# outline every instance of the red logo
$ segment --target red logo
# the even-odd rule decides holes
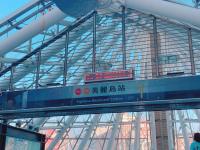
[[[78,95],[82,94],[81,93],[81,89],[79,88],[75,90],[75,94]]]
[[[84,88],[83,93],[84,91],[84,94],[88,95],[90,93],[90,89],[88,88]]]

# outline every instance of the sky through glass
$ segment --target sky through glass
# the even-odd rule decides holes
[[[26,0],[0,0],[0,20],[4,18],[5,17],[19,8],[30,1]]]

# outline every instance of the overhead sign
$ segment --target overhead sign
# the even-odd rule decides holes
[[[200,108],[200,76],[189,76],[185,77],[178,77],[158,79],[144,80],[117,81],[87,84],[85,85],[81,85],[66,87],[39,89],[23,91],[3,92],[0,98],[0,118],[5,117],[10,115],[15,116],[16,114],[20,115],[24,114],[28,114],[30,115],[25,117],[32,117],[47,116],[47,112],[51,112],[51,115],[65,115],[95,113],[123,112],[132,111],[166,110],[177,109]],[[34,116],[31,112],[35,112]],[[61,114],[61,109],[64,114]]]
[[[85,83],[103,82],[107,81],[120,80],[125,80],[129,79],[129,80],[134,78],[134,74],[133,70],[122,70],[118,71],[106,72],[101,72],[89,73],[85,74],[84,79]]]

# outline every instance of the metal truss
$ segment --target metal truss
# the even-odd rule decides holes
[[[72,25],[68,27],[70,23],[65,20],[52,27],[35,38],[31,40],[26,44],[20,46],[16,52],[21,57],[11,58],[7,57],[13,53],[10,52],[0,60],[3,65],[1,73],[0,82],[1,90],[18,90],[34,88],[46,88],[54,86],[68,86],[72,85],[83,84],[83,76],[85,72],[104,71],[126,69],[133,69],[135,72],[135,80],[147,79],[178,76],[197,75],[200,73],[200,61],[199,57],[200,43],[199,31],[179,23],[171,22],[158,17],[149,15],[133,10],[129,10],[123,9],[113,13],[101,11],[95,12],[89,15],[90,17],[81,18]],[[158,149],[156,128],[158,119],[154,112],[142,112],[134,113],[133,109],[133,113],[89,115],[68,117],[64,116],[46,118],[30,119],[20,119],[21,127],[26,128],[43,133],[47,134],[46,149],[66,149],[71,150],[80,149],[131,149],[154,150]],[[199,125],[200,115],[199,110],[193,110],[175,111],[170,112],[166,112],[166,122],[166,128],[162,131],[167,131],[168,141],[168,148],[179,150],[189,148],[189,143],[193,133],[199,131],[200,127]],[[19,20],[14,24],[10,25],[8,21],[3,22],[0,26],[9,26],[7,30],[2,30],[2,34],[9,29],[14,30],[24,20]],[[23,13],[38,5],[39,3],[29,4],[28,8],[20,11]],[[35,15],[41,12],[49,5],[48,1],[45,1],[46,6],[35,11]],[[16,125],[19,120],[7,120],[12,125]],[[20,13],[10,20],[16,20]]]

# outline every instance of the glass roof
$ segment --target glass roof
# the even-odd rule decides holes
[[[197,7],[196,2],[197,1],[199,0],[166,0],[169,1],[181,4],[192,7]]]
[[[177,111],[175,110],[161,113],[153,112],[146,112],[136,113],[138,112],[115,113],[95,115],[93,114],[74,116],[66,116],[39,118],[33,118],[14,120],[9,120],[10,125],[16,126],[16,122],[21,121],[21,127],[38,131],[47,135],[46,145],[50,150],[49,146],[62,150],[66,149],[70,150],[83,149],[105,149],[109,150],[110,146],[117,147],[116,149],[130,149],[136,146],[143,150],[155,149],[156,144],[155,140],[161,137],[160,131],[168,138],[171,143],[164,142],[172,149],[181,150],[188,146],[192,139],[193,133],[200,130],[200,110],[189,110]],[[161,18],[157,18],[157,38],[159,53],[158,60],[161,72],[161,76],[165,77],[171,73],[181,73],[185,76],[191,75],[191,65],[189,48],[193,43],[193,56],[196,69],[196,74],[200,74],[200,31],[194,29],[190,30],[183,25],[167,21]],[[134,10],[127,10],[126,21],[126,63],[127,69],[135,69],[135,80],[151,79],[156,76],[153,76],[155,61],[152,57],[154,48],[151,44],[155,41],[153,37],[153,17]],[[96,70],[100,72],[103,71],[118,70],[122,69],[123,56],[122,49],[122,33],[121,12],[114,13],[106,12],[99,12],[97,16],[97,28],[96,32],[97,36],[96,54],[97,58],[96,62]],[[92,71],[92,61],[93,19],[89,19],[86,23],[82,24],[69,33],[69,60],[67,78],[67,85],[73,85],[84,84],[83,79],[84,73]],[[63,85],[63,65],[66,42],[66,38],[60,38],[45,48],[41,50],[41,59],[39,75],[39,88],[43,88],[48,87],[48,83],[57,83],[59,87]],[[7,53],[1,60],[1,69],[5,69],[14,62],[20,59],[28,54],[48,40],[54,37],[61,31],[70,25],[69,19],[66,19],[47,29],[21,45],[15,48],[15,52],[11,51]],[[36,82],[36,67],[38,55],[34,55],[15,68],[14,76],[12,85],[15,90],[25,90],[35,88]],[[33,18],[22,24],[18,27],[22,28],[39,17],[51,11],[55,6],[53,5],[34,16]],[[0,80],[0,85],[7,90],[9,87],[10,73],[6,73]],[[11,32],[6,32],[1,38],[5,39],[18,31],[17,27],[9,25],[0,29],[0,31],[6,30],[8,26],[12,28]],[[192,1],[177,1],[194,7]],[[165,123],[163,130],[159,129],[157,125]],[[188,37],[188,31],[191,31],[192,37]],[[41,4],[38,8],[43,8]],[[190,39],[190,45],[188,39]],[[34,128],[29,127],[34,126]]]

